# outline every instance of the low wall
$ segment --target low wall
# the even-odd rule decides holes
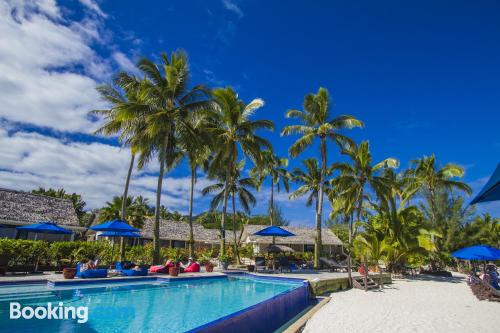
[[[338,278],[315,280],[309,280],[310,288],[311,292],[316,296],[320,296],[326,293],[334,292],[344,290],[349,288],[348,278],[347,277],[343,278]],[[383,283],[388,284],[392,283],[392,279],[390,274],[383,274]],[[371,277],[375,283],[379,282],[380,277],[377,273],[376,275],[370,275],[370,279]]]

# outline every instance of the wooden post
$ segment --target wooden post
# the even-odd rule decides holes
[[[363,281],[364,279],[364,288],[366,292],[368,289],[367,285],[368,283],[368,270],[367,259],[365,255],[364,257],[364,264],[363,262],[364,268],[364,276]]]

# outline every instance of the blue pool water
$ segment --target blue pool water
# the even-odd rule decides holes
[[[146,282],[130,284],[78,286],[49,288],[45,286],[0,286],[0,331],[5,332],[170,332],[185,332],[206,324],[239,311],[283,293],[299,288],[303,284],[286,281],[265,281],[242,277],[223,277],[214,279],[204,279],[164,282]],[[80,324],[74,320],[47,320],[27,319],[9,320],[9,302],[18,302],[23,306],[46,306],[49,301],[55,306],[61,302],[66,306],[88,306],[88,322]]]

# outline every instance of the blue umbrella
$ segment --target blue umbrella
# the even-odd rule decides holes
[[[57,234],[70,234],[74,233],[72,231],[59,226],[56,224],[52,222],[48,221],[42,221],[42,222],[30,225],[17,227],[18,230],[24,230],[30,232],[38,233]],[[35,241],[37,237],[37,235],[36,234],[35,237]]]
[[[140,238],[141,236],[140,234],[133,232],[118,232],[110,231],[106,231],[98,235],[100,237],[108,237],[112,238],[115,237],[134,238]]]
[[[131,226],[124,221],[119,219],[115,219],[115,220],[108,221],[101,224],[90,227],[91,230],[98,231],[122,232],[137,232],[140,230]]]
[[[296,235],[278,226],[271,226],[263,229],[259,231],[254,233],[254,235],[259,236],[266,236],[283,237],[287,237],[294,236]]]
[[[491,177],[476,197],[471,201],[470,205],[482,202],[495,201],[500,200],[500,162],[496,169]]]
[[[453,257],[466,260],[474,260],[489,261],[500,260],[500,249],[493,247],[485,245],[477,245],[465,248],[456,251],[452,253]]]

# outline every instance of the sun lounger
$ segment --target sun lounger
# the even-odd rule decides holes
[[[320,260],[321,264],[325,266],[331,270],[331,271],[335,271],[339,269],[347,269],[347,265],[343,265],[332,259],[321,257]]]
[[[196,262],[192,262],[188,267],[183,270],[183,273],[189,273],[200,272],[200,265]]]
[[[291,264],[287,258],[285,257],[280,257],[278,258],[279,268],[280,272],[287,271],[292,272],[291,265]]]
[[[261,270],[267,270],[266,261],[264,257],[255,257],[255,272],[258,272],[260,267]]]
[[[108,273],[108,269],[89,269],[82,271],[81,270],[81,263],[77,263],[76,268],[76,277],[81,278],[106,278]]]
[[[124,268],[130,266],[134,267],[135,266],[133,263],[129,262],[116,262],[115,266],[116,270],[120,272],[122,275],[129,276],[147,276],[148,274],[148,269],[147,267],[143,267],[139,270],[135,269],[132,269]]]

